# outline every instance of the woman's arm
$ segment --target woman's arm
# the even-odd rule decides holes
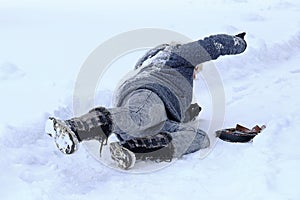
[[[245,33],[241,33],[234,36],[223,34],[214,35],[207,37],[202,40],[200,40],[181,45],[174,49],[174,53],[182,57],[193,65],[195,66],[204,62],[217,59],[219,56],[226,55],[232,55],[239,54],[245,51],[247,44],[244,39]]]

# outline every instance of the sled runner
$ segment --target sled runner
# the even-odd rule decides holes
[[[264,125],[260,127],[257,125],[251,129],[249,129],[245,127],[238,124],[237,124],[235,128],[232,128],[224,129],[216,131],[216,136],[225,141],[229,142],[233,142],[237,143],[238,142],[243,143],[251,141],[254,137],[264,129],[267,127]]]

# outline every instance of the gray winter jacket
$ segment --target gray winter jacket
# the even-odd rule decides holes
[[[156,93],[164,102],[167,113],[169,119],[179,122],[183,121],[184,114],[190,105],[192,100],[193,86],[193,74],[195,66],[204,62],[217,59],[220,55],[232,55],[242,53],[246,48],[247,44],[241,37],[220,34],[204,38],[204,39],[185,44],[170,45],[168,44],[161,45],[147,52],[138,62],[135,67],[136,73],[120,85],[116,92],[115,107],[120,107],[128,96],[129,97],[132,92],[139,89],[147,89]]]

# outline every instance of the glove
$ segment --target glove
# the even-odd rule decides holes
[[[215,45],[217,50],[219,49],[220,53],[220,55],[232,55],[239,54],[245,51],[247,44],[244,38],[246,34],[244,31],[243,33],[242,33],[235,35],[220,34],[211,36],[208,38],[211,38]],[[222,46],[222,48],[219,48],[219,46]]]
[[[246,33],[247,32],[244,32],[240,33],[234,36],[241,39],[242,39],[244,43],[244,47],[245,49],[243,51],[247,48],[247,43],[244,37],[245,37]]]

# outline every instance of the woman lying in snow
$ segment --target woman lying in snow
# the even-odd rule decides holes
[[[245,32],[234,36],[223,34],[213,35],[204,39],[184,44],[163,44],[147,52],[138,62],[135,67],[136,73],[134,76],[127,80],[118,88],[114,107],[112,108],[98,107],[93,109],[86,114],[82,116],[66,120],[60,120],[52,117],[47,121],[46,128],[46,132],[53,137],[59,150],[66,154],[73,154],[77,149],[79,143],[85,140],[99,140],[102,146],[113,132],[114,132],[120,141],[110,143],[110,151],[112,159],[116,161],[119,167],[123,169],[128,169],[134,166],[136,160],[170,161],[174,158],[178,158],[183,155],[191,153],[203,148],[209,147],[210,143],[209,139],[206,133],[197,127],[193,127],[186,123],[196,118],[201,108],[195,104],[191,104],[193,93],[193,82],[194,70],[196,66],[207,61],[214,60],[223,55],[232,55],[239,54],[245,51],[247,45],[244,39]]]

